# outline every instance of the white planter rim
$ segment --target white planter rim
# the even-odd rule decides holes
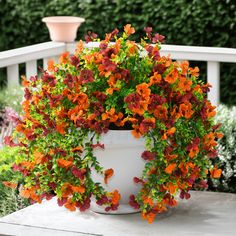
[[[48,23],[58,23],[62,24],[63,22],[63,24],[78,23],[82,23],[86,20],[84,18],[72,16],[51,16],[47,17],[44,17],[42,20],[43,22]]]

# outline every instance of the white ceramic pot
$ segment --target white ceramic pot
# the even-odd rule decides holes
[[[42,19],[43,23],[44,21],[49,30],[51,40],[53,41],[64,42],[72,42],[74,41],[76,37],[77,31],[79,27],[85,20],[86,19],[78,17],[70,16],[53,16],[49,17],[46,17]]]
[[[133,208],[129,204],[129,197],[133,194],[137,194],[141,187],[140,184],[134,183],[133,178],[136,177],[141,177],[145,164],[144,160],[141,157],[141,155],[145,149],[145,140],[142,138],[138,139],[133,137],[131,131],[123,130],[111,130],[106,134],[102,135],[100,143],[105,145],[105,149],[97,148],[94,150],[94,154],[97,158],[98,161],[104,169],[108,169],[112,168],[114,172],[113,176],[108,180],[107,186],[104,182],[104,176],[99,175],[93,171],[92,173],[92,177],[94,181],[102,183],[103,187],[109,192],[113,191],[117,189],[121,195],[120,205],[117,211],[109,211],[109,214],[119,214],[139,212]],[[92,201],[91,210],[97,212],[102,213],[106,213],[103,207],[98,206],[94,201]]]

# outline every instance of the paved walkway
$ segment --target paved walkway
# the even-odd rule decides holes
[[[40,205],[36,204],[4,217],[0,219],[0,235],[9,235],[36,236],[40,235],[47,236],[61,236],[69,236],[73,235],[78,236],[95,235],[114,236],[194,236],[236,236],[236,194],[217,193],[209,192],[192,192],[192,196],[190,200],[181,201],[177,207],[162,215],[158,216],[156,221],[152,224],[148,224],[146,221],[142,220],[139,214],[121,215],[104,215],[88,211],[87,213],[71,212],[63,208],[58,207],[55,200],[45,201]]]

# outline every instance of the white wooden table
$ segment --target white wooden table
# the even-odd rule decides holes
[[[77,235],[81,236],[92,235],[117,236],[149,236],[171,236],[175,235],[182,236],[232,236],[236,236],[236,194],[217,193],[209,192],[192,192],[192,196],[190,200],[181,201],[177,207],[162,215],[158,216],[156,221],[152,224],[148,224],[146,221],[142,220],[139,214],[121,215],[103,215],[88,211],[82,214],[79,211],[75,212],[70,212],[64,208],[57,207],[55,199],[43,202],[41,205],[37,204],[33,205],[4,217],[0,218],[0,235],[12,235],[33,236],[42,235],[46,236],[51,235],[55,236],[60,235],[66,236]]]

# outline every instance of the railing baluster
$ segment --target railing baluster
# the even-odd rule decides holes
[[[208,99],[215,105],[219,105],[220,101],[220,63],[215,61],[208,61],[207,64],[207,82],[213,86],[208,94]]]
[[[10,88],[14,87],[19,86],[19,68],[18,64],[14,64],[16,65],[11,65],[7,67],[7,84],[8,88]]]
[[[37,61],[35,60],[30,61],[26,62],[26,76],[28,80],[31,76],[33,76],[37,75]]]
[[[47,64],[48,62],[51,58],[43,58],[43,69],[46,70],[48,66]]]

